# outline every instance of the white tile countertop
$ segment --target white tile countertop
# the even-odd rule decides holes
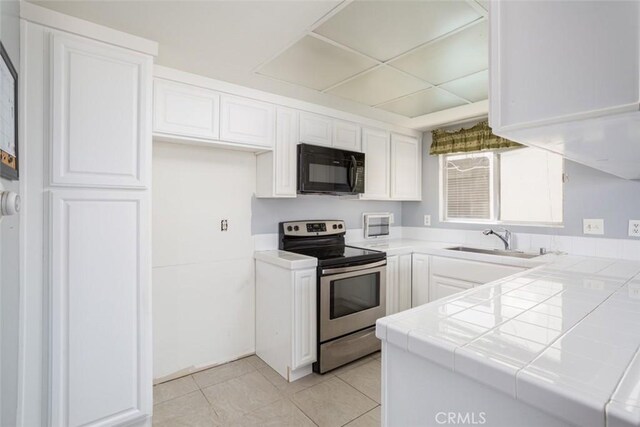
[[[378,320],[376,334],[382,340],[503,392],[518,400],[577,425],[618,427],[640,425],[640,302],[640,262],[549,254],[535,259],[546,264],[500,280]]]
[[[269,250],[265,251],[254,251],[254,259],[262,261],[290,270],[296,270],[314,268],[317,266],[317,258],[286,251],[278,250]]]

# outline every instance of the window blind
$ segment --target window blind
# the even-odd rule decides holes
[[[457,157],[445,157],[445,173],[446,215],[447,219],[475,219],[490,220],[492,203],[491,196],[491,185],[492,163],[488,154]]]

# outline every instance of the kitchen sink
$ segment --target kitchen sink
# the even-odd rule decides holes
[[[463,252],[479,253],[484,254],[503,256],[513,257],[518,258],[529,259],[534,258],[538,256],[537,254],[526,253],[519,251],[511,250],[489,249],[476,248],[461,246],[457,246],[444,249]]]

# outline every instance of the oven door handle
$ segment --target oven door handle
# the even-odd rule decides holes
[[[321,271],[321,275],[325,275],[345,273],[352,272],[369,269],[386,265],[386,260],[368,264],[349,267],[344,267],[328,269],[324,269]]]

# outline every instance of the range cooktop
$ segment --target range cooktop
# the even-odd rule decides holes
[[[279,224],[280,249],[317,258],[319,266],[340,265],[345,266],[385,260],[387,255],[383,252],[364,249],[346,245],[344,239],[347,230],[343,220],[307,220],[305,221],[293,221],[283,222]]]
[[[292,249],[288,249],[289,251],[317,258],[319,266],[338,265],[336,264],[345,265],[359,263],[366,261],[374,262],[378,260],[382,260],[386,258],[386,254],[383,252],[370,250],[344,245],[336,245],[332,246],[323,246]]]

